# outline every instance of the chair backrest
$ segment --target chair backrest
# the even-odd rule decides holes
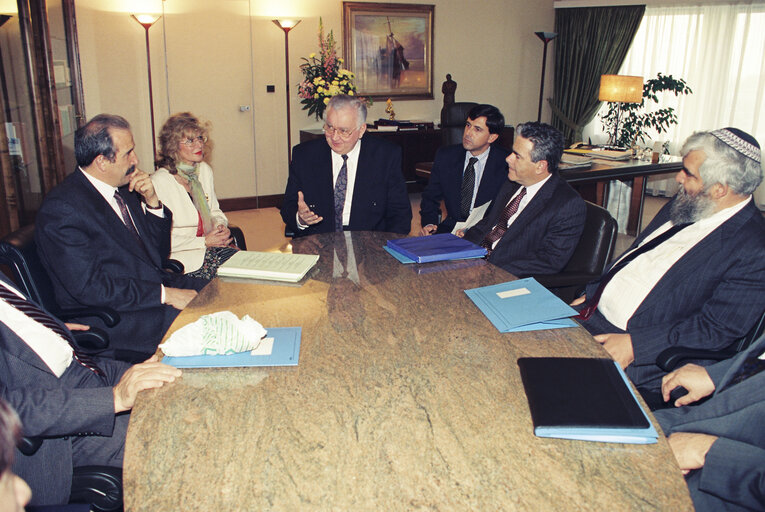
[[[604,271],[614,252],[617,233],[617,223],[606,209],[585,200],[586,206],[586,218],[584,230],[572,256],[563,272],[576,272],[600,275]]]
[[[442,146],[461,143],[468,112],[479,103],[472,102],[455,102],[455,103],[442,107],[441,116]]]
[[[0,264],[8,265],[13,273],[13,277],[20,290],[30,299],[40,304],[49,311],[55,313],[60,310],[55,300],[53,285],[47,272],[39,259],[34,234],[34,224],[23,227],[0,240]]]

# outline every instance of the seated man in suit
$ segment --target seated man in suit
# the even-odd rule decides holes
[[[572,303],[580,308],[580,322],[625,370],[635,385],[648,392],[658,390],[663,372],[655,363],[658,353],[671,346],[685,346],[715,350],[722,349],[746,334],[765,309],[765,220],[753,202],[751,194],[762,180],[761,151],[755,139],[734,127],[707,132],[698,132],[689,137],[682,148],[683,169],[675,176],[680,188],[677,194],[656,216],[625,253],[610,266],[599,280],[587,286],[585,295]]]
[[[345,230],[361,230],[384,231],[406,234],[411,230],[411,207],[402,173],[400,148],[383,140],[370,137],[362,138],[366,129],[366,105],[355,96],[337,95],[330,100],[326,109],[324,126],[325,140],[312,140],[295,146],[281,212],[285,224],[297,236]]]
[[[422,194],[420,214],[422,228],[420,232],[421,236],[437,233],[449,233],[454,229],[455,223],[465,221],[474,207],[480,206],[493,200],[507,176],[507,166],[506,159],[509,153],[506,149],[492,145],[497,139],[504,127],[504,117],[496,107],[489,105],[477,105],[469,111],[465,125],[462,143],[440,148],[436,154],[430,178],[426,187]],[[440,203],[443,198],[448,216],[437,225],[440,212]]]
[[[665,376],[662,382],[662,391],[665,401],[669,400],[670,392],[677,387],[684,387],[689,392],[675,401],[676,409],[663,409],[654,413],[668,439],[671,448],[686,479],[696,510],[700,512],[724,510],[762,510],[765,505],[765,396],[765,335],[747,350],[728,360],[706,367],[689,364]],[[709,396],[708,401],[689,407],[684,406]]]
[[[37,452],[30,456],[17,453],[13,470],[32,487],[34,504],[63,504],[69,501],[73,468],[87,465],[122,466],[125,438],[129,415],[119,413],[132,409],[138,391],[159,387],[181,375],[181,370],[157,362],[156,356],[143,363],[131,366],[126,363],[109,359],[91,359],[75,350],[70,329],[26,298],[0,274],[0,396],[16,409],[22,422],[24,436],[45,438]],[[87,329],[83,325],[71,324],[72,329]]]
[[[110,357],[120,357],[123,350],[152,355],[171,322],[205,284],[205,280],[168,273],[161,268],[161,260],[168,255],[172,213],[159,202],[149,176],[136,168],[138,163],[129,124],[120,116],[98,115],[75,133],[75,152],[79,167],[46,195],[36,219],[36,240],[40,257],[53,282],[57,302],[64,308],[95,306],[111,307],[120,313],[121,321],[112,329],[94,321],[93,324],[108,331],[110,336]]]
[[[509,168],[508,176],[483,220],[464,233],[464,238],[485,247],[488,251],[488,261],[519,277],[542,274],[553,274],[563,269],[573,253],[583,230],[586,216],[586,206],[580,196],[559,176],[558,167],[565,143],[562,134],[550,125],[537,122],[529,122],[517,126],[513,150],[507,160]]]

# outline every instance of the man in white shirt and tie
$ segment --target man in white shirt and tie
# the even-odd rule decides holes
[[[120,313],[120,322],[112,328],[94,320],[93,325],[108,331],[110,338],[109,357],[134,359],[133,353],[151,355],[172,321],[204,285],[207,281],[183,275],[170,274],[162,269],[162,260],[168,256],[172,213],[159,202],[149,176],[137,169],[138,162],[130,126],[123,117],[103,114],[93,118],[75,133],[75,152],[79,167],[47,194],[36,218],[35,235],[40,258],[52,280],[58,304],[63,308],[110,307]]]
[[[575,249],[584,228],[586,209],[583,199],[559,176],[558,167],[563,150],[564,140],[561,132],[546,123],[531,122],[518,125],[512,153],[507,157],[508,176],[488,212],[480,222],[464,233],[464,238],[487,248],[489,252],[488,261],[519,277],[557,273],[567,264]]]
[[[697,132],[686,141],[682,149],[684,167],[675,177],[680,185],[679,193],[657,215],[624,255],[617,259],[598,281],[588,285],[585,296],[574,302],[582,311],[581,322],[624,369],[635,385],[649,391],[657,391],[663,372],[654,362],[661,351],[672,346],[684,346],[714,350],[723,349],[748,332],[765,308],[765,222],[751,195],[762,180],[761,151],[756,139],[733,127],[708,132]]]

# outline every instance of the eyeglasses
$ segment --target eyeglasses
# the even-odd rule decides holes
[[[206,143],[209,137],[200,135],[195,137],[190,137],[180,141],[181,143],[188,147],[190,147],[194,145],[194,144],[198,142],[202,144]]]
[[[358,127],[352,129],[342,128],[336,128],[331,126],[327,124],[324,124],[322,129],[325,134],[331,137],[337,134],[343,139],[349,139],[355,131],[359,129]]]

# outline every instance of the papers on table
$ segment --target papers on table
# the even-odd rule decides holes
[[[285,366],[293,366],[298,364],[301,338],[301,327],[291,327],[287,328],[268,328],[266,337],[257,350],[224,355],[205,355],[174,357],[165,356],[161,362],[180,368],[230,367]]]
[[[518,332],[569,327],[574,327],[578,324],[569,318],[577,314],[577,312],[541,285],[533,278],[528,278],[480,288],[464,290],[468,296],[500,332]]]
[[[609,359],[577,358],[519,358],[518,363],[534,426],[534,432],[536,436],[578,440],[639,444],[657,443],[658,434],[640,405],[624,373],[617,363]]]
[[[585,155],[601,159],[618,161],[619,160],[627,160],[631,158],[632,154],[631,150],[609,150],[597,148],[592,149],[568,149],[564,150],[564,153],[572,154]]]
[[[306,274],[318,261],[319,255],[273,253],[250,251],[239,251],[218,268],[218,276],[225,277],[234,277],[293,282],[301,280]]]
[[[486,255],[486,249],[449,233],[445,233],[426,236],[404,238],[388,240],[384,249],[402,263],[421,263],[450,260],[480,258]]]
[[[561,170],[578,169],[586,169],[592,167],[592,157],[587,155],[582,155],[563,153],[559,167]]]
[[[491,202],[490,200],[482,205],[473,208],[473,209],[466,220],[462,222],[456,222],[455,226],[451,233],[455,235],[457,231],[461,229],[466,231],[482,220]]]

